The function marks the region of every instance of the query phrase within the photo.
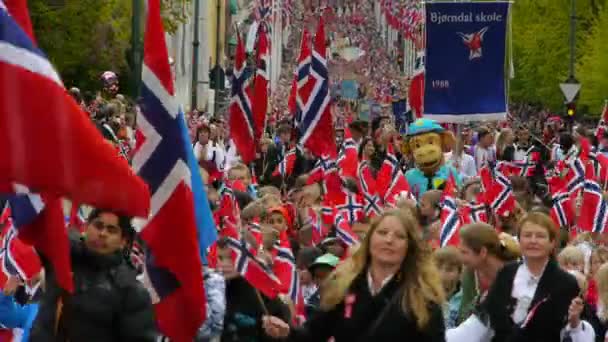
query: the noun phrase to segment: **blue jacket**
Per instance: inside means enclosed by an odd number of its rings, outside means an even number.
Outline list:
[[[449,177],[450,173],[452,174],[458,188],[462,185],[461,177],[457,170],[451,166],[443,164],[432,178],[431,188],[429,189],[429,180],[423,172],[417,168],[408,170],[405,175],[410,186],[411,190],[416,198],[419,199],[422,194],[427,191],[433,189],[435,189],[445,182]]]
[[[0,293],[0,327],[10,329],[19,328],[23,330],[22,341],[27,342],[29,339],[29,333],[33,322],[38,312],[38,304],[27,304],[23,306],[17,303],[12,296],[7,296]]]

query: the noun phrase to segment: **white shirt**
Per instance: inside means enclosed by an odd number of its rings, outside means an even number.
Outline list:
[[[534,276],[528,268],[525,262],[519,266],[513,281],[512,293],[511,294],[517,301],[516,307],[512,315],[513,322],[519,325],[523,323],[526,317],[541,277],[544,269],[540,276]]]
[[[448,164],[454,167],[459,172],[462,177],[463,181],[464,181],[471,177],[475,177],[477,175],[477,171],[475,161],[473,157],[463,152],[460,156],[456,156],[453,152],[448,160]]]
[[[496,161],[496,154],[494,146],[491,146],[487,148],[481,147],[480,145],[476,145],[474,151],[475,161],[477,169],[479,169],[485,166],[490,162],[492,163]]]
[[[382,281],[380,287],[377,289],[374,288],[373,283],[373,279],[370,271],[367,272],[367,277],[368,287],[372,296],[374,296],[378,294],[392,278],[393,278],[394,274],[387,277]]]
[[[198,142],[195,144],[194,149],[195,158],[198,160],[207,161],[213,161],[218,169],[222,171],[225,163],[225,152],[222,146],[212,141],[210,141],[206,144],[207,148],[206,155],[202,156],[203,148],[204,146]]]

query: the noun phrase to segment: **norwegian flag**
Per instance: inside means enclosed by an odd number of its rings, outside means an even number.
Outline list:
[[[502,161],[497,163],[496,168],[498,170],[507,176],[533,177],[535,169],[540,159],[540,154],[537,152],[532,152],[527,155],[527,160],[519,160],[511,162]]]
[[[308,82],[309,78],[312,56],[310,46],[310,34],[305,28],[302,33],[302,39],[301,41],[297,67],[294,73],[294,77],[290,94],[288,106],[294,117],[294,122],[296,127],[299,126],[304,105],[308,100],[312,90],[311,83]]]
[[[312,244],[316,246],[323,241],[327,235],[328,231],[325,227],[321,218],[313,208],[309,207],[307,211],[308,212],[309,222],[311,224],[312,234]]]
[[[413,198],[407,181],[399,165],[397,158],[395,157],[393,144],[389,144],[387,148],[387,154],[383,163],[378,173],[377,188],[378,193],[383,195],[383,199],[384,203],[394,205],[399,197],[408,197]]]
[[[318,156],[328,155],[334,158],[337,156],[337,150],[335,142],[334,130],[330,108],[329,83],[329,76],[327,67],[326,50],[326,40],[323,19],[319,19],[319,23],[315,37],[315,41],[309,78],[309,82],[313,82],[314,86],[311,95],[302,108],[302,118],[299,126],[300,134],[300,145],[306,147],[313,155]]]
[[[258,222],[252,222],[248,224],[248,229],[251,234],[255,240],[257,246],[262,246],[263,242],[263,235],[261,229],[261,228]]]
[[[479,222],[488,222],[487,214],[486,209],[486,204],[480,201],[468,203],[458,208],[459,212],[460,219],[463,225]]]
[[[551,217],[558,227],[570,227],[574,220],[574,213],[572,204],[571,195],[567,190],[564,180],[559,177],[552,177],[547,180],[549,185],[549,189],[552,199],[552,205],[550,215]]]
[[[336,236],[343,241],[344,244],[349,247],[353,246],[359,243],[359,239],[357,235],[353,231],[351,226],[348,222],[348,219],[345,218],[343,214],[335,213],[334,224],[336,231]]]
[[[173,340],[184,341],[193,339],[204,320],[206,308],[206,302],[203,284],[201,259],[199,251],[190,169],[188,165],[186,141],[183,136],[184,116],[180,115],[174,97],[174,89],[161,16],[160,0],[149,0],[144,41],[144,59],[142,73],[142,112],[138,119],[138,128],[146,139],[133,157],[133,168],[148,184],[151,194],[151,213],[146,219],[137,221],[135,225],[147,247],[145,272],[155,307],[157,322],[162,333]]]
[[[422,118],[423,108],[424,89],[425,67],[425,59],[424,52],[420,51],[417,56],[415,65],[415,69],[409,86],[408,97],[408,102],[416,118]]]
[[[310,172],[307,181],[307,185],[317,183],[322,181],[327,173],[332,169],[334,169],[337,167],[335,161],[327,156],[321,156],[316,162],[313,168]]]
[[[240,36],[241,35],[237,35],[237,44],[235,56],[234,75],[232,81],[231,100],[229,108],[229,118],[230,134],[242,159],[245,164],[249,164],[255,160],[255,153],[256,149],[255,138],[256,130],[255,121],[252,110],[251,91],[250,83],[251,73],[247,71],[245,48]]]
[[[455,183],[453,177],[450,175],[444,189],[443,196],[441,214],[440,246],[443,247],[450,245],[459,245],[459,231],[462,225],[456,202],[455,187]]]
[[[345,192],[344,199],[342,203],[335,206],[338,211],[338,213],[343,215],[348,221],[351,225],[355,223],[360,221],[364,216],[364,205],[361,200],[357,195],[350,192]]]
[[[32,293],[39,284],[31,283],[32,279],[42,271],[42,264],[38,255],[33,247],[24,243],[18,236],[18,231],[12,225],[10,219],[2,232],[3,237],[2,244],[2,249],[0,253],[0,258],[2,262],[2,273],[0,273],[0,285],[3,289],[7,280],[11,277],[18,277],[25,283],[28,293]]]
[[[285,231],[284,231],[277,245],[275,245],[273,252],[273,270],[279,280],[281,281],[282,285],[281,293],[287,295],[293,303],[296,309],[296,317],[294,317],[294,323],[299,325],[305,321],[305,314],[304,310],[305,306],[300,285],[300,279],[296,264],[296,260],[293,254]]]
[[[296,303],[298,295],[300,289],[299,276],[296,265],[296,261],[289,243],[286,231],[283,231],[273,250],[273,271],[282,284],[280,292],[289,296],[293,303]]]
[[[344,131],[345,135],[344,138],[345,138],[341,148],[337,162],[340,172],[341,176],[345,177],[349,177],[356,178],[357,174],[358,164],[358,153],[356,144],[348,127],[345,127]]]
[[[515,208],[515,199],[512,186],[510,179],[499,171],[495,171],[495,178],[491,189],[489,192],[490,207],[498,216],[508,216],[509,213],[513,213]]]
[[[258,22],[266,20],[269,18],[272,12],[272,1],[274,0],[258,0],[256,3],[254,13],[255,18]]]
[[[579,158],[576,158],[571,161],[567,162],[568,170],[565,177],[566,182],[566,186],[569,193],[573,194],[579,190],[584,186],[585,178],[585,165],[584,161]]]
[[[608,100],[605,100],[605,101],[602,113],[600,117],[600,119],[596,128],[595,135],[598,139],[598,140],[601,139],[602,135],[607,131],[606,128],[608,125]]]
[[[376,188],[376,181],[374,178],[368,162],[369,161],[365,160],[359,163],[357,176],[363,197],[365,207],[364,210],[365,215],[371,217],[381,214],[382,210],[382,202]]]
[[[580,229],[584,231],[589,231],[597,233],[603,233],[608,223],[608,202],[604,196],[602,189],[595,179],[592,165],[589,162],[586,166],[585,175],[585,179],[583,189],[583,199],[580,213],[577,224]]]
[[[133,215],[146,215],[149,209],[148,189],[142,180],[136,177],[124,159],[118,156],[114,148],[107,143],[82,109],[67,92],[58,74],[42,51],[36,46],[25,0],[13,0],[6,3],[0,0],[0,43],[2,50],[0,61],[0,92],[2,100],[0,104],[0,145],[5,146],[0,163],[0,184],[3,192],[12,192],[12,181],[22,184],[41,192],[65,197],[80,203],[86,203],[98,207],[118,210]],[[36,101],[31,100],[31,94],[37,94]]]
[[[234,194],[233,187],[235,187],[235,183],[237,183],[236,187],[238,188],[239,186],[237,182],[232,183],[228,182],[220,192],[220,203],[219,208],[217,212],[221,221],[217,224],[222,227],[230,226],[235,227],[239,227],[241,222],[240,219],[240,209],[238,203]]]
[[[10,210],[10,217],[21,241],[33,246],[40,254],[45,256],[51,263],[56,280],[60,287],[69,292],[73,291],[72,274],[69,249],[69,242],[64,223],[61,200],[50,196],[31,193],[27,187],[15,184],[12,191],[17,194],[6,197]]]
[[[243,239],[238,238],[238,233],[233,229],[223,229],[222,235],[231,251],[231,257],[236,270],[247,282],[266,296],[271,299],[276,297],[280,292],[282,285],[280,281],[269,267],[251,253],[251,246]]]
[[[278,176],[287,177],[291,175],[295,166],[295,162],[297,158],[296,147],[294,147],[287,152],[281,161],[277,166],[272,175],[273,176]]]
[[[253,114],[254,132],[255,134],[254,139],[257,143],[262,138],[265,128],[266,116],[268,108],[269,90],[269,73],[270,61],[268,37],[266,30],[266,25],[261,25],[258,35],[257,60],[257,66],[254,84],[254,91],[252,112]]]

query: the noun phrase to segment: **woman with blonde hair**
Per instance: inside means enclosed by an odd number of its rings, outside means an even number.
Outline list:
[[[401,210],[391,210],[385,212],[375,220],[357,252],[337,268],[321,287],[321,311],[302,327],[292,327],[280,319],[270,316],[264,317],[264,327],[268,335],[275,338],[286,338],[291,341],[326,341],[332,336],[336,342],[355,341],[444,341],[444,326],[441,306],[444,301],[444,294],[437,270],[433,262],[430,249],[422,242],[417,222],[409,212]]]

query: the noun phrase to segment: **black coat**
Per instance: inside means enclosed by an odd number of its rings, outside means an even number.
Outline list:
[[[414,319],[401,311],[399,284],[393,277],[375,297],[371,295],[367,283],[366,272],[362,272],[353,282],[346,298],[354,298],[349,317],[348,310],[343,301],[330,311],[320,311],[306,322],[304,326],[297,328],[292,328],[288,341],[326,342],[332,335],[336,342],[361,342],[374,341],[378,342],[405,341],[423,341],[427,342],[444,341],[445,331],[441,307],[437,305],[431,306],[431,316],[427,327],[422,331],[417,327]],[[386,313],[382,314],[384,307],[388,307]]]
[[[38,314],[31,330],[30,341],[37,342],[62,341],[78,342],[83,341],[90,342],[125,341],[156,341],[157,334],[152,304],[148,292],[136,278],[135,270],[128,265],[124,257],[120,252],[109,256],[95,254],[87,249],[81,240],[71,240],[71,258],[74,286],[74,292],[71,296],[58,287],[52,267],[45,260],[46,287],[41,299]],[[63,307],[57,335],[55,331],[57,305],[59,296],[63,296]]]
[[[224,319],[224,326],[221,339],[222,342],[252,342],[273,341],[275,340],[265,334],[262,327],[262,316],[266,314],[278,317],[285,321],[290,321],[290,314],[288,306],[282,302],[279,298],[270,299],[260,293],[259,298],[255,290],[243,277],[229,280],[226,284],[226,311]],[[262,298],[264,305],[260,302],[260,298]]]
[[[579,288],[576,280],[573,276],[559,268],[556,260],[550,260],[547,265],[540,279],[535,293],[529,308],[529,314],[533,307],[537,308],[529,323],[523,329],[513,323],[511,316],[517,303],[516,299],[511,297],[514,278],[521,263],[515,262],[504,266],[499,272],[485,300],[481,305],[481,311],[489,315],[490,323],[495,332],[493,342],[527,342],[560,341],[560,330],[566,326],[568,310],[573,298],[579,294]]]

